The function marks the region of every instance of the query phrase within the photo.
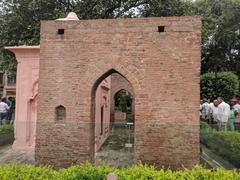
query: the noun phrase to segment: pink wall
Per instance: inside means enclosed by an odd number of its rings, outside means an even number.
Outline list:
[[[37,115],[36,111],[37,107],[36,101],[38,92],[38,87],[39,65],[39,60],[40,46],[20,46],[16,47],[4,47],[14,53],[18,62],[17,66],[16,99],[15,121],[14,126],[15,140],[13,146],[14,149],[26,149],[35,147],[35,139],[36,121]]]
[[[27,149],[35,147],[35,143],[37,111],[37,100],[38,88],[39,66],[39,60],[40,46],[20,46],[16,47],[4,47],[14,53],[18,62],[17,69],[16,99],[16,109],[14,126],[15,140],[13,146],[14,149]],[[111,76],[109,76],[100,83],[96,91],[96,95],[95,132],[95,152],[99,149],[104,142],[108,136],[110,120],[110,100]],[[101,125],[101,118],[103,118],[102,123],[102,128]]]
[[[95,109],[95,152],[99,150],[99,149],[107,138],[109,134],[110,120],[110,99],[111,95],[110,91],[111,83],[111,76],[109,76],[101,82],[97,88],[96,92]]]

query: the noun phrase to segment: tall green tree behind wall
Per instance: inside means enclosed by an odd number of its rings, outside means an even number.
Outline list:
[[[202,36],[202,73],[210,72],[229,71],[236,72],[240,78],[240,14],[240,0],[197,0],[195,6],[197,9],[197,13],[203,17]]]
[[[235,96],[238,96],[239,94],[239,80],[238,76],[231,72],[221,72],[217,73],[209,72],[211,73],[206,73],[202,75],[201,76],[201,84],[200,82],[201,88],[201,98],[214,99],[215,99],[220,96],[225,98],[226,102],[230,102],[230,99]]]
[[[59,5],[56,1],[40,0],[36,1],[32,0],[6,0],[2,2],[2,7],[0,17],[0,70],[9,72],[13,74],[16,72],[16,61],[14,61],[14,57],[12,53],[3,49],[4,46],[30,45],[35,45],[39,44],[40,28],[40,21],[46,19],[55,19],[60,16],[61,16],[65,9]]]

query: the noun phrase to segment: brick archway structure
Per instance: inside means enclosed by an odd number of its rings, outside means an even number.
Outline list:
[[[75,20],[43,21],[41,25],[41,39],[38,104],[35,157],[38,164],[48,164],[58,167],[65,167],[75,163],[87,161],[94,162],[94,125],[92,116],[94,109],[94,90],[103,79],[114,72],[118,72],[130,82],[133,88],[135,99],[135,108],[134,157],[135,161],[140,160],[145,163],[174,168],[183,167],[191,167],[199,162],[199,101],[200,47],[201,21],[199,17],[159,17],[155,18],[103,20]],[[61,104],[66,110],[66,120],[62,122],[55,122],[55,107]]]

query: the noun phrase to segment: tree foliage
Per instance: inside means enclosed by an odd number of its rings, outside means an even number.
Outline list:
[[[201,78],[201,97],[204,98],[216,98],[219,96],[223,96],[228,103],[230,100],[233,96],[237,96],[239,93],[239,81],[238,76],[231,72],[224,72],[216,73],[210,72],[212,73],[207,73],[202,75]]]
[[[4,46],[21,45],[35,45],[39,43],[40,20],[50,20],[65,17],[68,12],[72,11],[76,12],[80,19],[114,18],[135,17],[166,16],[199,15],[203,17],[202,38],[202,73],[213,71],[213,72],[224,71],[231,71],[235,72],[240,76],[240,17],[240,0],[157,0],[50,0],[2,0],[0,6],[0,69],[6,71],[15,72],[16,64],[13,54],[2,49]]]
[[[86,19],[109,18],[130,17],[137,17],[142,16],[140,12],[145,4],[149,1],[145,0],[83,0],[75,3],[72,10],[78,14],[81,19]]]
[[[123,112],[128,112],[128,107],[129,107],[131,111],[132,98],[131,95],[124,90],[122,90],[116,93],[114,99],[115,97],[115,109],[120,111]]]
[[[13,60],[14,58],[13,54],[3,49],[4,46],[31,45],[35,45],[39,44],[40,28],[40,21],[46,19],[55,19],[60,16],[63,12],[63,8],[55,1],[42,0],[37,1],[29,0],[7,0],[2,2],[3,3],[2,10],[0,16],[0,66],[1,70],[11,72],[14,74],[16,67],[16,61]]]
[[[196,11],[195,10],[194,4],[192,1],[182,0],[151,0],[147,3],[145,4],[145,8],[143,9],[142,16],[179,16],[190,15],[194,15]]]
[[[240,18],[240,0],[199,0],[201,1],[196,1],[197,13],[203,17],[202,44],[202,73],[211,71],[215,72],[224,71],[231,71],[235,72],[240,75]]]

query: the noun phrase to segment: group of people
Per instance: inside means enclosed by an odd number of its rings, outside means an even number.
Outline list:
[[[5,97],[0,100],[0,125],[7,124],[13,124],[13,120],[14,120],[13,116],[15,111],[15,98],[11,97],[9,97],[7,98]]]
[[[211,101],[211,100],[204,99],[200,101],[200,117],[202,120],[206,120],[209,124],[217,124],[219,130],[225,130],[229,129],[229,130],[233,131],[236,129],[240,130],[239,129],[240,125],[240,107],[239,100],[235,97],[231,99],[230,104],[229,104],[225,102],[223,97],[219,97],[216,99]]]

